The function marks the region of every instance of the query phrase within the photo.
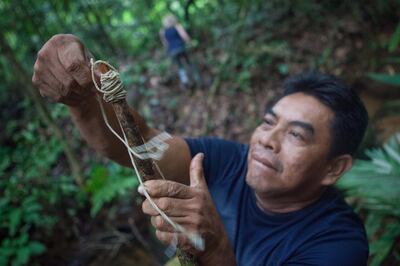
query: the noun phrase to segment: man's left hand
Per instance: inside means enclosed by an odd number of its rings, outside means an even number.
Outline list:
[[[196,251],[185,235],[179,233],[175,233],[173,227],[166,222],[150,204],[148,200],[143,201],[142,209],[145,213],[151,216],[151,223],[156,229],[156,235],[159,240],[166,244],[170,244],[176,235],[178,247],[183,250],[205,259],[214,256],[215,252],[219,252],[229,246],[229,242],[222,223],[213,202],[206,183],[203,171],[202,163],[204,154],[198,154],[191,160],[190,171],[190,186],[171,181],[161,180],[151,180],[144,183],[145,188],[156,204],[163,211],[174,221],[182,226],[190,232],[196,233],[202,236],[205,241],[205,252]]]

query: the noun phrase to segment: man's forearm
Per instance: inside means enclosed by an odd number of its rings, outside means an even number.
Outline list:
[[[70,112],[74,123],[78,128],[81,135],[92,148],[98,153],[120,164],[128,167],[132,166],[126,147],[114,136],[105,123],[101,111],[100,106],[94,95],[85,100],[83,103],[77,106],[69,106]],[[162,171],[165,178],[183,183],[188,183],[188,169],[191,158],[188,146],[185,141],[181,138],[175,136],[170,140],[168,140],[169,148],[165,153],[162,159],[156,163]],[[130,112],[138,126],[142,137],[147,141],[159,134],[159,131],[148,126],[144,120],[136,111],[131,108]],[[112,105],[103,103],[109,123],[116,132],[121,135],[122,133]]]
[[[210,251],[210,253],[209,254],[205,253],[204,255],[199,258],[200,265],[204,265],[205,266],[210,265],[214,265],[235,266],[236,264],[236,259],[232,248],[230,244],[227,236],[225,235],[219,246],[214,250]]]
[[[95,151],[123,165],[130,166],[130,163],[128,155],[124,146],[112,133],[108,128],[105,123],[103,116],[102,117],[100,106],[95,97],[94,96],[88,98],[81,104],[77,106],[71,106],[69,107],[72,119],[78,128],[81,135]],[[151,138],[155,134],[152,129],[149,128],[141,117],[135,112],[135,111],[131,111],[135,120],[138,124],[142,135],[145,139]],[[111,104],[103,103],[109,123],[115,131],[121,134],[121,130]]]
[[[99,153],[123,165],[131,166],[128,154],[123,144],[110,131],[105,123],[101,113],[100,105],[97,101],[93,83],[89,60],[92,56],[81,41],[76,36],[68,34],[59,34],[54,36],[44,44],[38,54],[34,67],[34,73],[32,79],[33,84],[39,89],[42,96],[47,97],[56,102],[63,103],[69,106],[73,121],[88,144]],[[191,158],[189,148],[184,139],[178,137],[174,137],[167,141],[169,148],[165,153],[162,159],[157,163],[163,171],[165,176],[186,183],[188,176],[188,169]],[[157,130],[149,128],[141,116],[135,110],[129,109],[142,137],[147,141],[158,134]],[[120,127],[111,104],[104,104],[106,111],[107,117],[113,129],[121,134]]]

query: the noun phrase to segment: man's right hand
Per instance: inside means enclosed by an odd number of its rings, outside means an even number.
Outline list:
[[[54,36],[46,42],[38,53],[34,67],[34,71],[32,79],[33,84],[39,89],[41,95],[49,98],[57,102],[61,102],[71,106],[78,106],[88,97],[93,95],[95,91],[92,80],[90,66],[90,53],[76,36],[69,34],[60,34]]]
[[[39,52],[34,66],[33,83],[40,91],[41,95],[49,98],[57,102],[68,104],[72,120],[79,130],[81,135],[95,151],[125,166],[131,166],[131,162],[125,147],[108,129],[104,121],[99,104],[94,96],[97,92],[92,81],[90,65],[90,53],[76,36],[68,34],[56,35],[46,42]],[[184,139],[175,136],[168,142],[169,148],[158,163],[166,178],[183,183],[189,183],[189,168],[191,157],[189,147]],[[143,137],[147,141],[155,136],[160,132],[148,126],[144,120],[134,109],[129,109]],[[118,132],[120,127],[111,104],[104,103],[104,109],[112,127]],[[96,81],[99,82],[99,73],[95,74]]]

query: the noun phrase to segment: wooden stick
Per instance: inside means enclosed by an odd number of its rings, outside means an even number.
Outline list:
[[[144,143],[137,124],[132,114],[130,113],[128,105],[125,99],[123,99],[116,102],[112,103],[113,108],[125,134],[130,147],[134,147],[143,145]],[[151,159],[146,159],[142,160],[134,156],[134,161],[137,166],[139,173],[144,181],[150,180],[155,178],[155,173],[153,168]],[[182,266],[194,266],[198,265],[194,256],[190,254],[177,249],[177,254],[179,261]],[[100,72],[104,74],[105,73],[110,70],[105,64],[100,64],[99,67]]]

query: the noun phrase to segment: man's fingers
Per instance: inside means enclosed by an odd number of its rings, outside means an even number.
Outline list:
[[[52,72],[48,67],[45,71],[47,72],[46,75],[47,77],[44,82],[55,91],[61,96],[59,97],[65,97],[68,93],[68,89],[58,80],[56,76],[58,74]]]
[[[67,98],[72,101],[73,101],[73,97],[77,97],[77,99],[81,100],[86,98],[89,95],[94,93],[94,90],[91,89],[92,85],[91,84],[87,85],[90,87],[82,87],[75,79],[70,73],[65,70],[62,63],[59,59],[57,55],[55,59],[56,63],[50,63],[49,65],[51,73],[52,73],[62,85],[64,89],[67,93],[66,98]],[[91,78],[90,81],[91,83]]]
[[[40,81],[36,83],[36,87],[37,85],[40,89],[39,91],[42,97],[45,97],[51,100],[52,101],[58,102],[60,99],[61,98],[59,94],[55,91],[48,85],[45,83]]]
[[[188,186],[173,181],[159,180],[149,180],[144,183],[145,188],[151,197],[168,197],[179,198],[184,199],[191,198],[191,194]]]
[[[200,187],[207,186],[206,183],[203,171],[202,161],[203,163],[204,154],[202,153],[198,153],[192,160],[190,166],[190,186],[193,187]]]
[[[57,102],[62,102],[71,105],[75,105],[79,104],[91,94],[94,92],[90,74],[89,61],[86,50],[80,41],[76,36],[65,34],[59,34],[54,36],[48,41],[43,46],[38,53],[34,68],[34,74],[32,80],[33,84],[39,88],[42,96],[45,96]]]
[[[155,229],[166,232],[175,232],[174,228],[166,221],[159,215],[155,216],[152,216],[151,219],[151,223]]]
[[[193,216],[171,217],[170,217],[174,222],[182,226],[187,230],[192,231],[197,231],[201,230],[197,226],[193,224],[193,220],[199,220],[201,216],[197,215],[191,215]],[[175,232],[174,228],[165,220],[159,215],[156,215],[151,217],[151,223],[155,229],[162,231],[171,232]]]
[[[47,64],[42,61],[37,60],[35,63],[34,68],[34,73],[32,77],[32,81],[33,85],[37,87],[40,91],[40,94],[45,97],[48,97],[56,101],[60,99],[62,95],[59,95],[59,88],[54,88],[53,85],[55,84],[59,85],[59,84],[56,79],[54,81],[54,76],[51,74],[46,65]],[[44,56],[37,56],[40,57],[44,58]]]
[[[181,249],[185,251],[191,252],[195,252],[195,250],[188,238],[184,235],[180,233],[167,232],[158,230],[156,230],[156,237],[163,243],[167,245],[175,244]]]
[[[55,87],[53,88],[58,88],[60,87],[62,91],[59,91],[64,95],[66,95],[66,93],[71,91],[72,89],[77,88],[78,95],[84,95],[86,90],[82,90],[82,89],[75,80],[72,75],[65,70],[63,66],[58,57],[57,50],[53,49],[55,50],[49,51],[55,55],[44,57],[44,58],[47,70],[47,72],[51,73],[55,79],[60,83],[59,87]]]
[[[164,244],[168,245],[173,244],[177,244],[178,240],[178,238],[177,240],[179,234],[178,233],[168,232],[157,230],[156,231],[156,237]]]
[[[91,74],[90,63],[87,58],[84,46],[80,42],[76,41],[77,42],[71,42],[67,43],[61,47],[58,51],[58,58],[64,68],[75,80],[82,88],[86,89],[92,86],[92,78]]]
[[[160,209],[169,216],[178,217],[185,216],[186,213],[191,210],[191,203],[186,200],[179,199],[173,198],[161,197],[163,198],[153,198],[154,203],[156,204],[159,209]],[[145,200],[142,204],[142,209],[144,213],[154,216],[159,214],[157,211],[151,204],[148,200]]]

